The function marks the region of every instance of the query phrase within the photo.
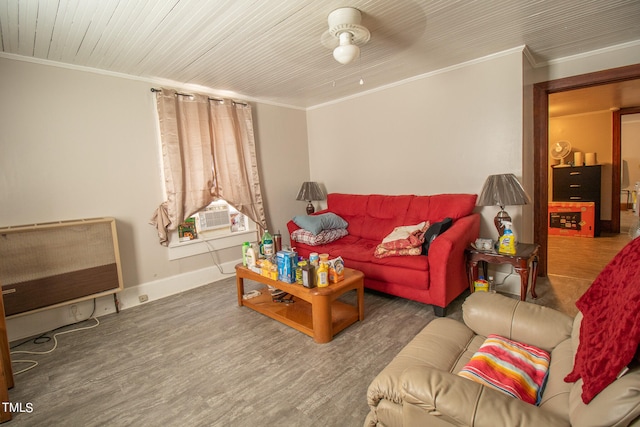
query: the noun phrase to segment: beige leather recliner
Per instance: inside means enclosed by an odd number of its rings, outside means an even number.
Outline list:
[[[367,396],[370,411],[365,421],[365,426],[530,426],[535,427],[570,426],[640,426],[640,367],[634,367],[603,390],[587,405],[581,400],[582,380],[572,383],[565,383],[564,378],[573,368],[574,356],[578,346],[581,313],[574,319],[553,309],[491,293],[478,292],[470,295],[463,304],[463,323],[447,318],[438,318],[428,324],[377,376],[369,386]],[[485,340],[486,336],[493,333],[547,350],[551,355],[548,380],[538,407],[507,395],[497,390],[456,375]]]

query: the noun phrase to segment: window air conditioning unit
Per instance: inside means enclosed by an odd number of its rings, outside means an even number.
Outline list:
[[[224,205],[216,205],[205,208],[207,209],[198,213],[198,219],[199,229],[201,232],[225,228],[229,228],[231,225],[229,210],[228,206]]]

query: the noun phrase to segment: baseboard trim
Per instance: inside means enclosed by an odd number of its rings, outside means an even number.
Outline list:
[[[120,303],[120,309],[124,310],[145,304],[224,279],[235,276],[235,266],[242,260],[238,259],[220,265],[220,269],[216,266],[209,267],[134,286],[126,286],[120,293],[116,294]],[[54,329],[80,321],[89,317],[93,310],[93,300],[88,300],[66,306],[22,316],[6,319],[9,342],[23,339],[45,333]],[[95,317],[99,317],[116,312],[113,295],[96,298]],[[147,295],[148,299],[142,304],[138,298],[142,295]],[[75,311],[71,310],[71,306],[75,306]]]

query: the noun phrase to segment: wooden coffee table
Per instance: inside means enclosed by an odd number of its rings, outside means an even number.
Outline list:
[[[329,343],[335,335],[358,320],[364,321],[364,290],[363,283],[364,275],[360,271],[348,268],[344,268],[344,280],[323,288],[307,288],[299,284],[291,284],[265,277],[240,264],[236,268],[236,274],[238,305],[248,307],[310,336],[318,343]],[[271,294],[266,286],[260,289],[261,295],[248,299],[243,299],[244,291],[244,279],[250,280],[277,288],[293,296],[294,303],[273,302]],[[352,290],[357,291],[357,302],[356,306],[336,300],[341,296]]]

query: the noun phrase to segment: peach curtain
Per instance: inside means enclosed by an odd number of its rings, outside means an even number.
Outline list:
[[[253,128],[252,111],[250,106],[228,100],[220,101],[209,99],[211,131],[213,138],[214,181],[214,196],[225,200],[239,211],[249,217],[263,229],[267,228],[260,185]]]
[[[168,245],[170,232],[186,219],[218,198],[222,198],[264,228],[266,224],[258,175],[251,111],[251,107],[226,100],[220,102],[198,94],[184,95],[170,89],[161,89],[157,94],[157,105],[162,145],[165,187],[167,198],[156,210],[150,222],[156,227],[161,244]]]

